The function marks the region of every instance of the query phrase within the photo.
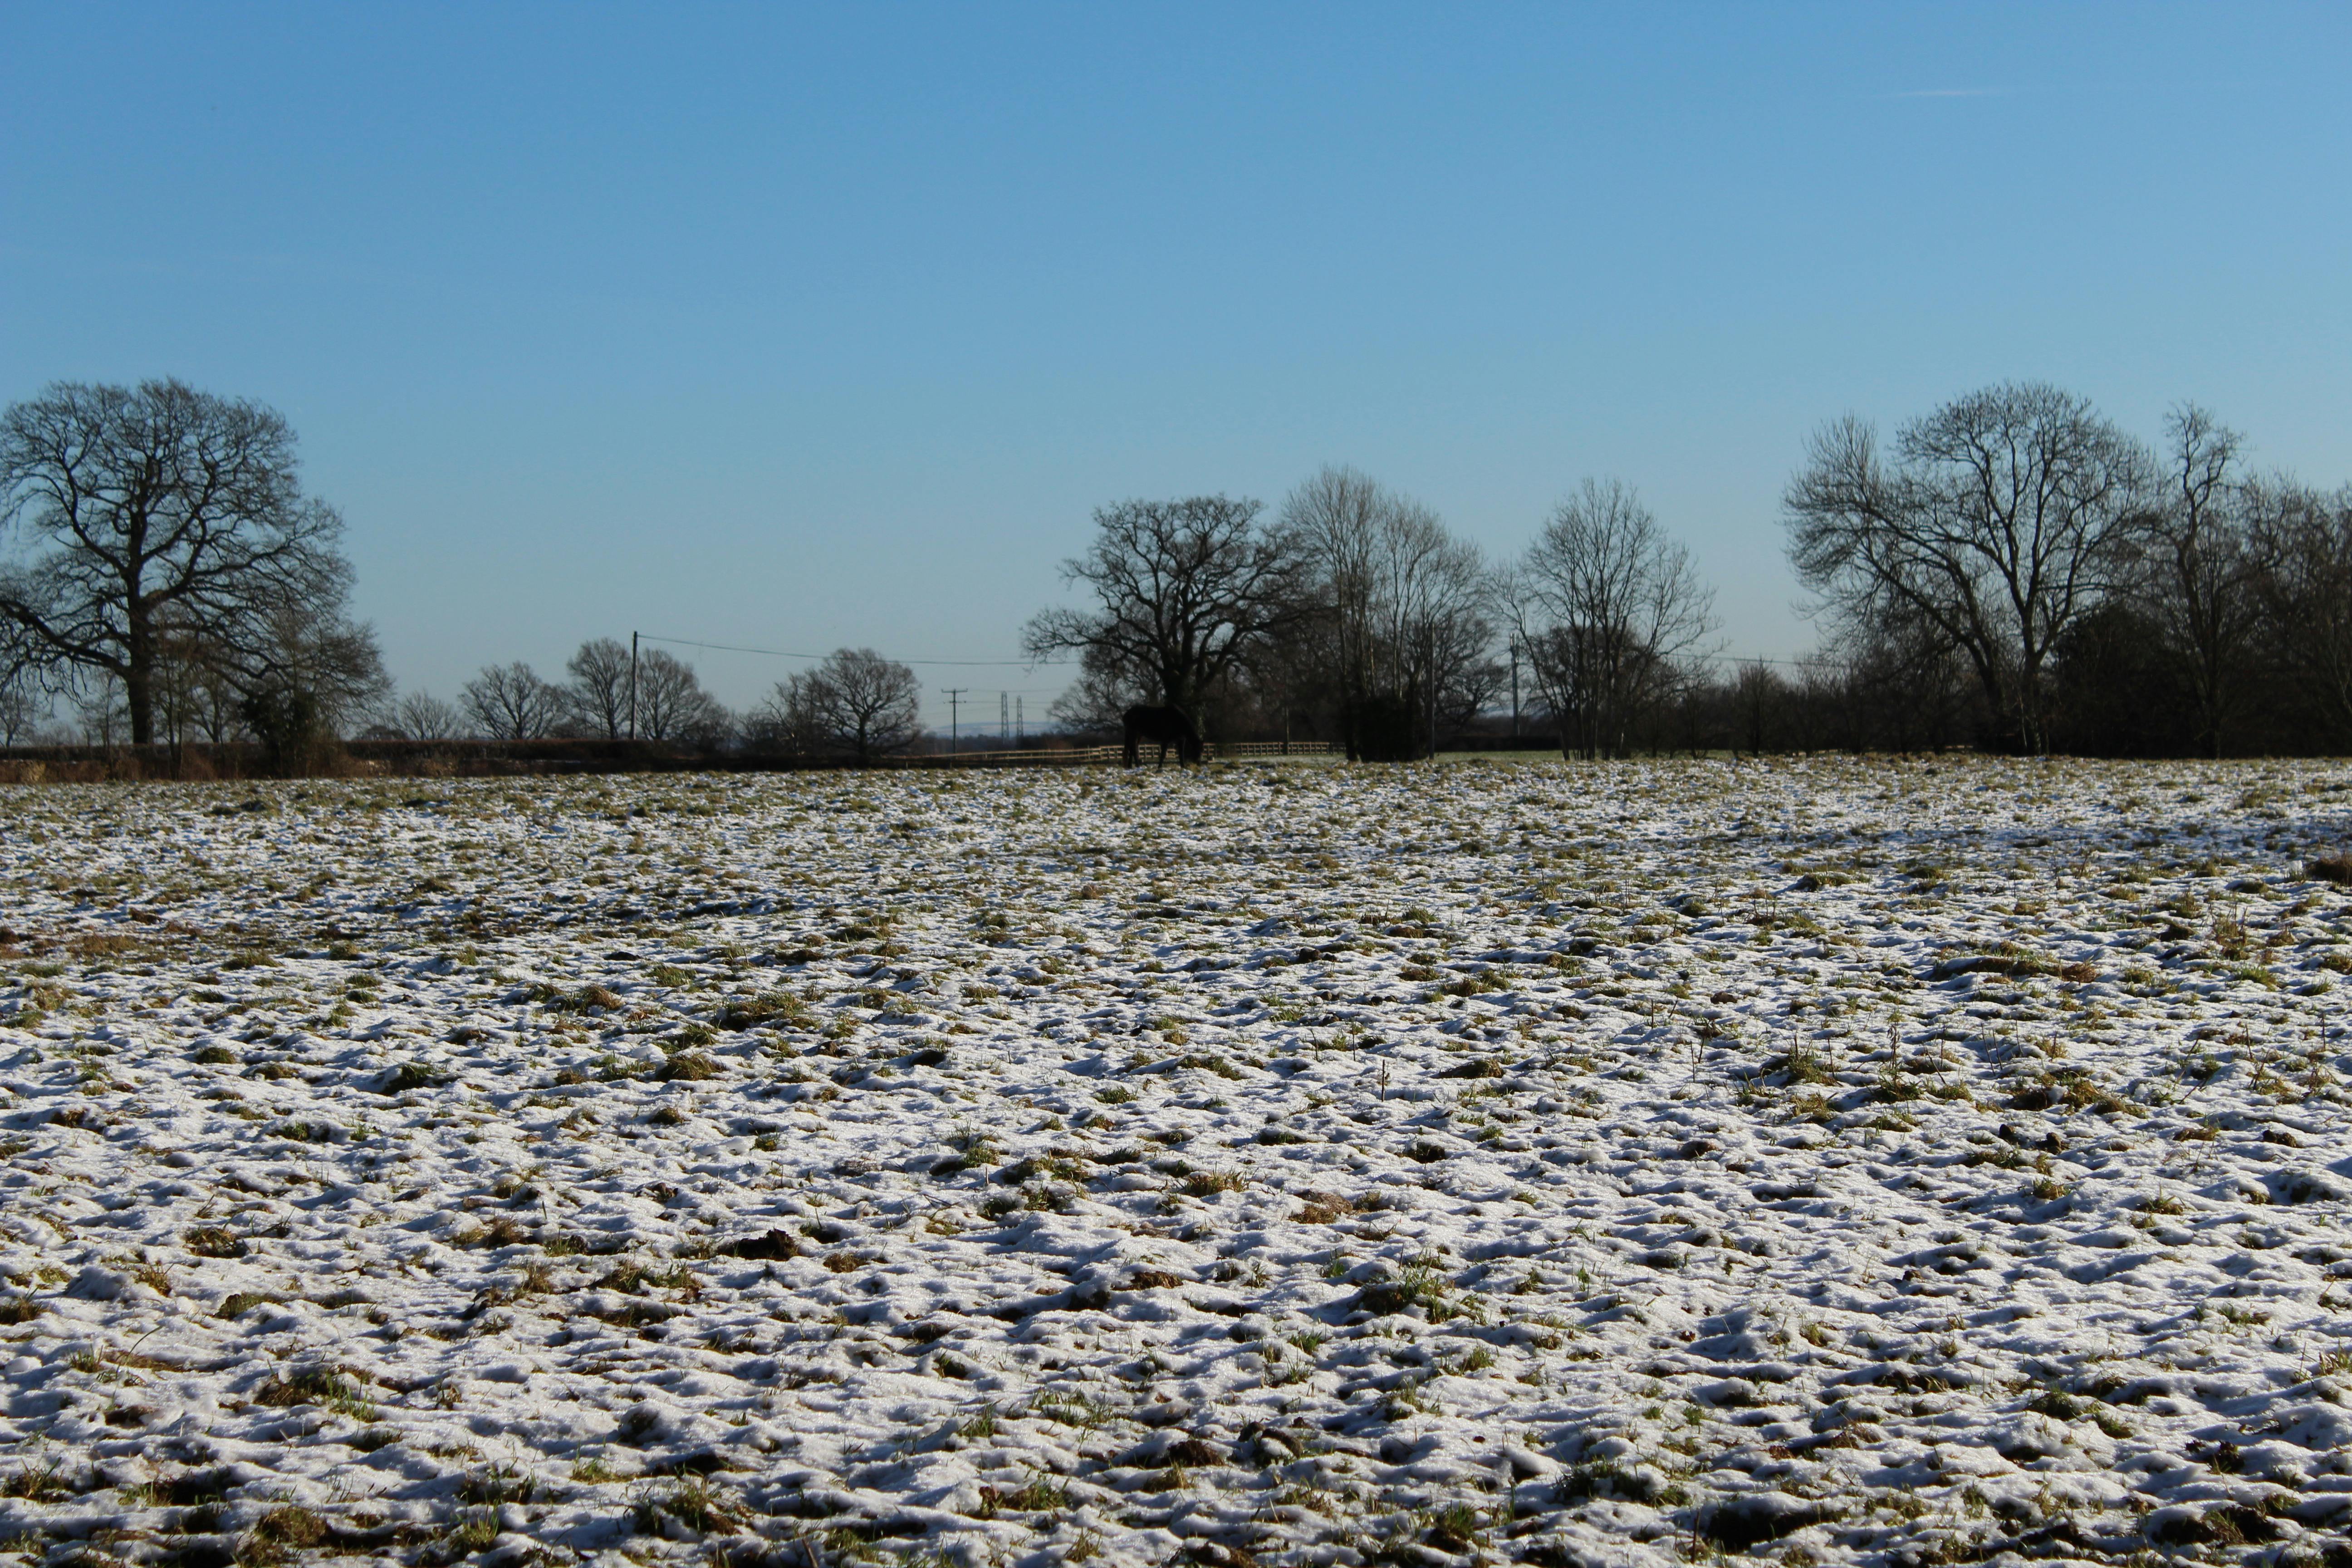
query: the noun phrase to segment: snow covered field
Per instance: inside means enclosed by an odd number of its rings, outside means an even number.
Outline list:
[[[1794,1564],[2187,1554],[2282,1563],[2352,1560],[2352,1160],[2345,1141],[2352,897],[2304,867],[2352,843],[2352,771],[2336,765],[1810,761],[1763,765],[1472,762],[1396,771],[1289,763],[1195,772],[38,788],[0,790],[0,1551],[80,1562],[688,1560],[825,1568],[847,1562],[1642,1565],[1748,1551]]]

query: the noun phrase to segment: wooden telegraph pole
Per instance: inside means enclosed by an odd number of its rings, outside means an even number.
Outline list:
[[[944,693],[950,697],[951,711],[950,755],[955,754],[958,749],[959,721],[960,718],[960,699],[971,689],[956,688],[943,689]]]

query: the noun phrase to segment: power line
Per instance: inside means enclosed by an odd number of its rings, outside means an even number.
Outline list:
[[[1810,668],[1836,665],[1839,661],[1833,658],[1819,658],[1786,659],[1759,656],[1727,655],[1702,655],[1692,657],[1691,662],[1738,665],[1759,664],[1795,668]]]
[[[831,655],[732,645],[644,634],[643,640],[702,648],[799,659],[822,660]],[[1045,659],[1034,661],[911,658],[894,661],[910,665],[965,668],[1030,668],[1067,664],[1072,661]]]
[[[791,650],[783,650],[642,634],[645,641],[713,650],[818,661],[831,655]],[[1836,665],[1839,661],[1831,658],[1781,658],[1764,656],[1714,654],[1689,656],[1688,662],[1718,665],[1762,664],[1788,668],[1811,668]],[[922,658],[909,658],[894,661],[910,666],[1035,669],[1041,668],[1066,667],[1075,661],[1065,659],[1041,659],[1036,661]],[[1513,645],[1514,663],[1517,650]]]

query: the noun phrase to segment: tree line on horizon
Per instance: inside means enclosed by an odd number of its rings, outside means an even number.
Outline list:
[[[868,760],[908,747],[922,734],[914,673],[870,649],[844,649],[777,684],[766,700],[739,718],[704,689],[692,667],[663,648],[633,651],[610,637],[583,642],[556,683],[520,662],[485,667],[450,703],[422,690],[398,695],[371,628],[349,615],[352,571],[341,548],[342,521],[331,506],[302,492],[292,430],[275,410],[163,380],[125,386],[60,383],[0,414],[0,528],[13,550],[0,561],[0,745],[48,737],[58,703],[73,712],[82,739],[102,745],[261,744],[277,771],[310,772],[341,738],[523,741],[559,737],[633,738],[709,749],[730,745]]]
[[[420,691],[403,698],[363,732],[362,738],[429,742],[475,738],[509,742],[556,739],[640,740],[702,750],[833,757],[862,763],[908,750],[926,733],[919,721],[919,685],[912,669],[869,648],[843,648],[782,681],[750,712],[737,716],[704,689],[691,665],[659,647],[633,651],[614,637],[585,641],[566,663],[566,681],[546,681],[525,662],[488,666],[463,686],[454,705]]]
[[[1325,468],[1276,509],[1219,494],[1100,507],[1087,549],[1062,570],[1089,603],[1039,613],[1023,629],[1024,653],[1079,668],[1051,717],[1070,738],[1102,739],[1135,704],[1181,707],[1213,739],[1326,739],[1359,761],[1404,760],[1511,728],[1586,759],[1649,752],[1978,749],[2155,756],[2340,751],[2352,744],[2352,486],[2329,490],[2250,468],[2243,437],[2193,405],[2176,408],[2154,446],[2137,441],[2074,394],[2030,382],[1978,390],[1881,436],[1858,417],[1832,421],[1814,435],[1781,500],[1790,558],[1826,634],[1815,653],[1791,666],[1725,658],[1698,563],[1622,481],[1589,478],[1559,502],[1521,555],[1492,563],[1429,507],[1350,468]],[[486,667],[451,700],[394,690],[369,626],[352,618],[340,516],[300,488],[292,432],[273,410],[160,380],[131,387],[58,384],[0,419],[0,744],[29,739],[61,701],[101,743],[258,742],[287,771],[306,771],[336,738],[529,741],[566,735],[870,762],[924,742],[914,672],[872,649],[844,649],[781,682],[747,714],[730,713],[675,654],[592,637],[550,681],[521,661]]]
[[[1178,705],[1216,734],[1310,734],[1339,742],[1352,759],[1408,759],[1496,730],[1506,679],[1525,677],[1517,725],[1584,759],[1680,751],[1911,751],[1964,746],[2003,752],[2163,756],[2330,752],[2352,747],[2352,485],[2327,490],[2249,468],[2244,437],[2195,405],[2177,406],[2155,446],[2137,441],[2077,395],[2042,383],[2008,383],[1968,394],[1900,426],[1890,442],[1853,416],[1817,431],[1781,500],[1789,557],[1826,636],[1794,666],[1725,658],[1697,563],[1622,481],[1589,478],[1560,501],[1517,559],[1490,563],[1425,506],[1349,468],[1328,468],[1295,489],[1270,518],[1257,501],[1213,496],[1100,508],[1090,549],[1063,568],[1093,605],[1040,613],[1024,639],[1032,656],[1075,655],[1083,674],[1055,711],[1073,726],[1103,729],[1129,702]]]

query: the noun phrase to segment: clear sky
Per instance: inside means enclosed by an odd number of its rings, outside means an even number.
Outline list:
[[[1006,660],[1102,501],[1224,489],[1270,503],[1323,462],[1349,462],[1417,495],[1498,556],[1516,553],[1580,476],[1620,475],[1698,552],[1735,652],[1786,656],[1811,642],[1782,558],[1777,500],[1812,426],[1850,410],[1892,424],[2000,378],[2056,380],[2149,437],[2173,401],[2194,397],[2252,436],[2257,460],[2332,484],[2352,474],[2352,7],[2330,5],[57,5],[0,8],[0,400],[62,380],[169,375],[278,405],[300,432],[309,486],[346,513],[361,600],[401,684],[448,695],[481,662],[523,658],[551,676],[583,637],[639,631],[797,650],[868,644],[896,657]],[[925,686],[1024,690],[1035,716],[1064,671],[925,668]],[[747,704],[788,665],[688,649],[722,699]]]

